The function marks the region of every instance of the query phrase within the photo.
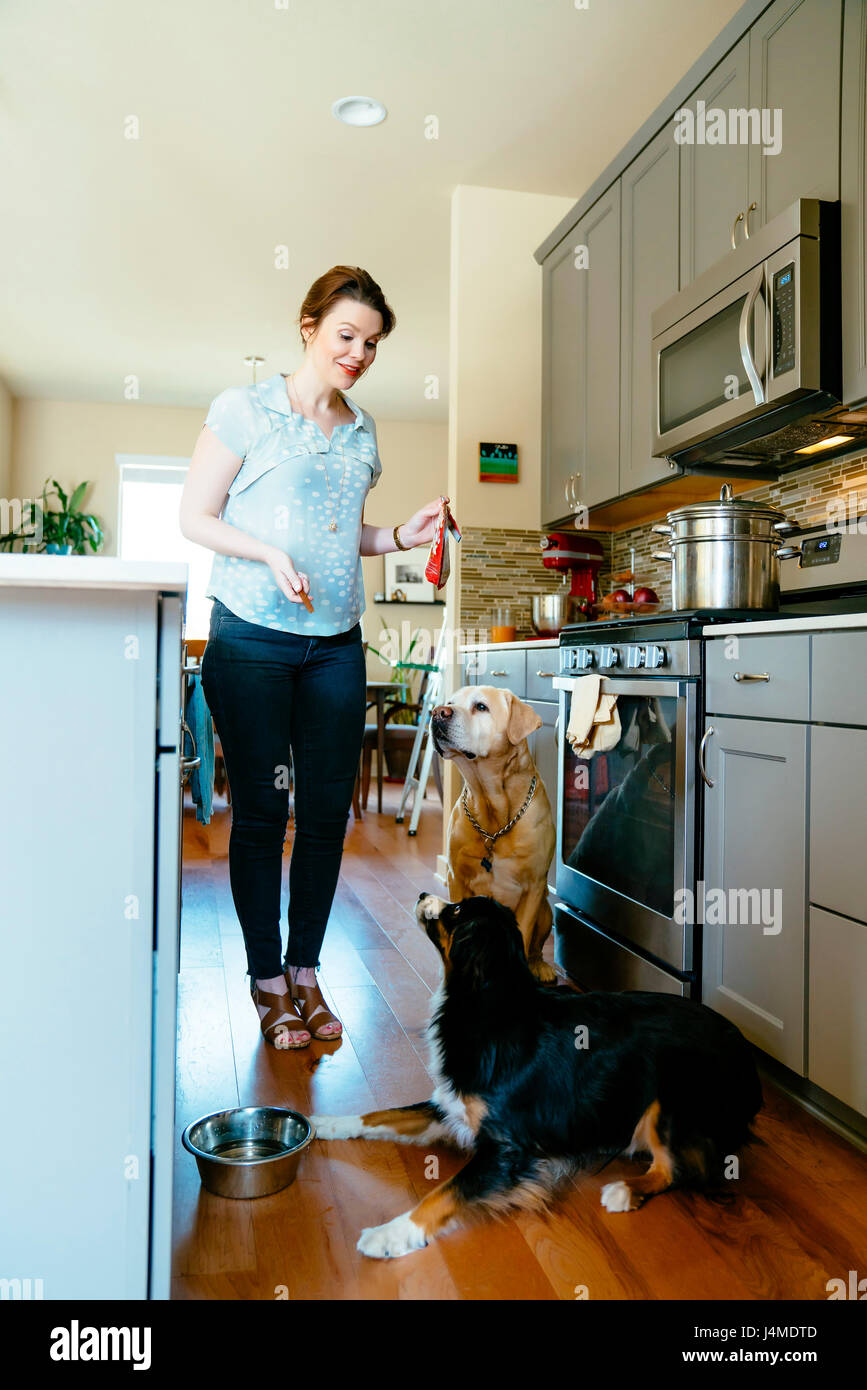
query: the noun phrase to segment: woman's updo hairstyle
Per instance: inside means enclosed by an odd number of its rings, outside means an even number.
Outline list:
[[[321,320],[341,298],[350,298],[379,312],[382,319],[382,339],[395,328],[396,318],[379,285],[363,268],[338,265],[328,270],[313,283],[305,296],[297,322],[302,343],[306,348],[306,342],[300,328],[302,322],[313,320],[311,332],[317,330]]]

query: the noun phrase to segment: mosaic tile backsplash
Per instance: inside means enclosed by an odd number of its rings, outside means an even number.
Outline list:
[[[541,566],[540,530],[489,528],[466,528],[461,545],[461,626],[465,629],[489,628],[492,605],[508,602],[515,610],[517,639],[535,637],[530,622],[530,595],[555,591],[558,581]],[[805,526],[818,525],[832,517],[867,516],[867,454],[810,466],[788,474],[775,483],[765,483],[738,496],[777,507],[793,520]],[[652,551],[665,548],[665,538],[652,533],[648,522],[635,528],[615,533],[585,532],[602,541],[609,561],[599,575],[602,595],[615,587],[613,575],[632,569],[632,551],[637,581],[655,589],[665,607],[671,604],[670,564],[651,559]],[[659,511],[663,520],[667,507]],[[838,511],[828,512],[833,503]]]

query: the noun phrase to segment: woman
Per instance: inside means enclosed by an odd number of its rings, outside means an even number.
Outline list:
[[[436,499],[394,528],[363,524],[363,503],[381,473],[374,420],[343,395],[373,364],[378,344],[396,325],[379,285],[360,267],[335,266],[311,285],[298,317],[305,362],[289,378],[279,373],[256,386],[226,389],[214,400],[194,451],[180,506],[180,527],[185,537],[216,552],[207,596],[214,600],[202,669],[203,690],[219,735],[233,797],[229,860],[231,890],[245,941],[249,977],[264,1039],[273,1046],[295,1048],[339,1036],[342,1027],[321,996],[315,972],[336,886],[365,723],[366,673],[359,618],[365,607],[360,557],[430,543],[440,502]],[[290,748],[295,790],[295,833],[289,874],[288,943],[281,963],[280,906],[282,851],[288,815]]]

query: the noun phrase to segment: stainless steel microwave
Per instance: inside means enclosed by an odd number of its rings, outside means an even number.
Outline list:
[[[785,470],[851,448],[864,429],[834,426],[841,407],[841,313],[839,204],[803,198],[763,227],[652,314],[653,453],[686,468],[725,462],[750,466],[761,464]],[[823,447],[825,441],[844,434],[842,443]]]

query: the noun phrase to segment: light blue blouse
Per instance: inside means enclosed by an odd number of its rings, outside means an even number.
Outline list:
[[[219,599],[238,617],[267,627],[305,635],[334,635],[351,629],[365,608],[360,550],[362,505],[382,473],[373,418],[341,393],[356,416],[354,424],[337,425],[329,442],[319,425],[292,411],[284,377],[279,373],[254,386],[227,388],[212,401],[205,423],[244,462],[230,486],[221,519],[289,554],[296,568],[308,575],[313,613],[287,599],[276,584],[268,566],[262,562],[215,553],[206,597]],[[333,515],[338,529],[328,530]]]

